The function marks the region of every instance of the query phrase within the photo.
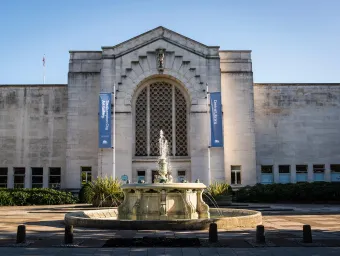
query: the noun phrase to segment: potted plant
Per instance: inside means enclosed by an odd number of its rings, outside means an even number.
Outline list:
[[[214,204],[212,201],[211,197],[215,200],[218,206],[224,206],[231,205],[232,201],[232,189],[230,185],[226,183],[220,182],[214,182],[207,187],[206,192],[207,202],[210,206],[214,206]]]

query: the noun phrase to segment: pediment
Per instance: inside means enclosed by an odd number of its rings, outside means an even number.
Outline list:
[[[214,58],[219,57],[219,46],[207,46],[203,44],[182,35],[161,26],[154,29],[133,38],[114,46],[110,46],[102,47],[103,51],[103,58],[117,58],[122,56],[147,45],[159,40],[163,40],[186,50],[206,58]]]

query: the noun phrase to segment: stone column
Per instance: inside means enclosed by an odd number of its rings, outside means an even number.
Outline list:
[[[279,183],[280,181],[280,176],[279,178],[280,173],[279,172],[279,168],[277,164],[274,164],[273,167],[273,171],[274,183]]]
[[[45,166],[43,168],[43,188],[48,188],[49,186],[49,168]]]
[[[307,181],[309,182],[313,182],[314,180],[313,165],[314,164],[308,164],[308,174]]]
[[[24,187],[27,188],[31,188],[32,186],[32,174],[31,167],[27,167],[26,165],[25,170],[25,176]]]
[[[296,183],[296,165],[293,163],[292,163],[290,168],[291,176],[291,183]]]
[[[9,166],[8,169],[7,184],[7,188],[13,188],[14,186],[14,173],[13,166]]]
[[[326,182],[330,182],[331,180],[331,173],[330,164],[325,164],[325,170],[324,177]]]
[[[255,135],[254,108],[253,77],[250,51],[220,51],[221,84],[224,133],[224,162],[226,179],[229,184],[231,180],[230,169],[230,165],[242,165],[242,185],[252,185],[256,183],[256,158]]]

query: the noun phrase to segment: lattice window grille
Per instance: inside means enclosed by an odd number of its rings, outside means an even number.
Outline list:
[[[144,88],[138,96],[136,103],[135,127],[135,156],[158,156],[159,154],[158,142],[159,136],[159,131],[163,130],[165,136],[169,144],[169,155],[182,156],[188,156],[187,123],[187,107],[185,98],[181,91],[173,85],[165,82],[156,82]]]

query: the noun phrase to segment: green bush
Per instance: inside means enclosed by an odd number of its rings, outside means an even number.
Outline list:
[[[247,186],[242,188],[235,192],[235,200],[239,202],[254,202],[273,203],[278,202],[315,203],[340,202],[340,183],[318,182],[314,182],[312,183],[308,183],[274,184],[270,184],[266,185],[262,184],[257,184],[254,186]]]
[[[232,193],[232,189],[230,185],[226,183],[218,182],[214,182],[207,187],[206,192],[210,195],[216,199],[217,198],[222,196],[231,195]]]
[[[49,205],[68,204],[72,204],[77,203],[77,199],[69,192],[65,192],[57,190],[43,188],[39,189],[35,188],[33,189],[0,189],[0,206],[9,206],[16,205],[20,206],[27,205]]]
[[[114,179],[111,177],[98,177],[97,179],[90,183],[85,184],[81,189],[79,193],[79,201],[83,203],[92,203],[93,206],[99,207],[103,207],[118,206],[123,200],[124,196],[121,187],[121,182],[118,178]]]
[[[87,183],[83,185],[83,186],[79,192],[79,201],[80,203],[84,203],[91,204],[93,200],[94,194],[93,190],[93,186],[92,183]]]

